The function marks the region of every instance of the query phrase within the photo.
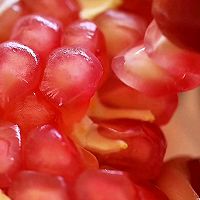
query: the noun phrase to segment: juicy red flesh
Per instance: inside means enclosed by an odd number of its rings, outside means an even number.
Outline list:
[[[146,32],[145,39],[145,49],[148,54],[154,61],[156,63],[161,67],[167,71],[175,78],[177,86],[179,91],[185,91],[196,87],[200,82],[200,55],[197,53],[184,49],[182,49],[178,47],[173,44],[164,36],[163,36],[161,32],[154,21],[153,21],[148,28]]]
[[[171,1],[167,0],[154,0],[152,8],[155,19],[164,35],[168,38],[173,42],[179,46],[194,50],[199,52],[200,50],[200,40],[199,36],[200,30],[200,11],[199,13],[200,2],[199,0],[195,0],[191,1],[187,0],[175,0]]]
[[[90,51],[99,59],[102,64],[104,72],[103,75],[101,82],[104,82],[107,77],[108,77],[110,69],[109,70],[109,65],[106,51],[104,35],[102,33],[94,22],[85,20],[86,21],[76,21],[65,28],[64,38],[63,45],[67,46],[71,46],[78,47],[86,49]]]
[[[125,109],[147,110],[151,111],[155,117],[155,123],[160,125],[167,124],[171,118],[177,107],[178,103],[178,98],[177,94],[170,95],[159,97],[154,97],[148,96],[135,90],[132,88],[124,84],[120,81],[113,75],[113,77],[108,80],[104,85],[99,92],[99,97],[102,103],[110,107]],[[122,97],[124,98],[119,98]]]
[[[125,50],[138,43],[138,41],[142,40],[143,38],[146,27],[146,21],[138,16],[134,15],[121,11],[114,10],[110,10],[98,16],[95,20],[95,22],[103,33],[105,37],[108,53],[111,58],[117,55],[124,50]],[[115,31],[115,34],[113,34],[113,31]]]
[[[28,46],[34,50],[40,55],[42,59],[44,59],[48,56],[50,52],[61,45],[62,29],[62,25],[58,22],[56,20],[50,19],[36,15],[26,15],[18,20],[13,29],[12,36],[11,34],[11,39],[19,42],[27,46]]]
[[[18,2],[14,4],[13,4],[7,9],[2,13],[0,15],[0,28],[1,26],[0,33],[0,42],[3,42],[9,39],[10,35],[12,31],[12,29],[14,25],[19,18],[23,16],[27,13],[27,11],[25,7],[22,2]]]
[[[49,125],[45,125],[35,129],[30,132],[24,145],[24,159],[25,165],[27,169],[41,172],[45,172],[51,174],[63,176],[66,180],[70,181],[74,180],[77,176],[83,169],[83,163],[81,155],[75,146],[70,139],[66,137],[64,138],[56,129]]]
[[[112,68],[116,76],[124,83],[130,87],[148,95],[157,96],[162,96],[170,94],[174,94],[177,93],[177,86],[175,81],[168,72],[163,69],[158,65],[151,60],[146,53],[143,45],[135,47],[120,55],[115,57],[112,62]]]
[[[62,23],[67,24],[77,19],[78,19],[79,6],[76,0],[50,0],[52,1],[46,0],[22,0],[27,7],[31,10],[31,12],[46,16],[55,18],[61,21]]]
[[[131,200],[135,199],[140,200],[169,200],[160,190],[153,186],[138,185],[130,180],[126,174],[120,171],[110,170],[91,170],[83,172],[77,180],[74,187],[74,195],[76,200],[100,200],[98,199],[108,200],[112,199],[119,200]]]
[[[8,187],[11,183],[14,176],[19,172],[21,164],[21,140],[19,127],[17,125],[9,123],[1,123],[0,126],[0,188],[4,188]]]
[[[80,48],[64,47],[54,51],[50,56],[44,73],[43,79],[40,86],[40,90],[47,99],[59,107],[69,107],[77,102],[89,102],[90,99],[94,94],[98,86],[99,81],[101,78],[103,71],[102,67],[100,63],[96,57],[90,52]]]
[[[45,200],[68,200],[70,199],[67,192],[67,186],[65,182],[62,177],[59,177],[32,171],[21,171],[13,182],[10,188],[9,189],[8,193],[12,200],[40,200],[38,199]]]
[[[161,169],[166,148],[166,142],[163,134],[161,130],[155,125],[148,123],[132,120],[114,120],[110,121],[103,121],[99,122],[99,126],[98,130],[100,134],[104,136],[114,140],[118,139],[125,141],[128,145],[127,149],[123,150],[119,152],[101,154],[101,152],[97,153],[97,157],[102,165],[110,166],[118,169],[125,170],[131,173],[135,179],[142,180],[146,180],[155,179],[158,175]]]
[[[74,187],[75,199],[80,200],[100,200],[98,199],[110,200],[111,198],[117,200],[130,200],[135,199],[136,195],[131,182],[125,174],[121,172],[113,171],[102,171],[94,170],[92,171],[86,171],[82,174],[81,175],[76,182]]]
[[[34,128],[38,126],[41,126],[45,124],[50,124],[54,123],[55,120],[59,113],[55,108],[42,98],[42,96],[37,93],[38,94],[35,93],[28,95],[24,98],[17,99],[17,101],[11,105],[9,105],[9,107],[5,112],[4,119],[12,122],[18,124],[20,128],[23,135],[24,136],[26,136],[29,131]]]
[[[6,42],[0,44],[0,106],[4,108],[6,104],[12,101],[16,99],[14,98],[21,96],[25,96],[29,92],[33,91],[38,85],[41,77],[41,67],[37,56],[34,51],[27,47],[21,44],[14,42]]]

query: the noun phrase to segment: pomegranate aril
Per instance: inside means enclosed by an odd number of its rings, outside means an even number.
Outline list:
[[[100,165],[112,167],[116,169],[124,170],[128,171],[132,174],[135,179],[140,180],[149,180],[154,179],[158,176],[163,162],[163,158],[165,153],[166,147],[166,142],[164,136],[162,132],[156,125],[149,123],[140,121],[124,119],[125,120],[112,120],[102,121],[95,119],[96,123],[97,124],[89,123],[86,121],[79,125],[75,126],[75,130],[72,133],[72,138],[78,143],[85,148],[94,153],[97,157],[100,163]]]
[[[59,107],[69,107],[77,103],[77,102],[81,104],[87,102],[89,103],[90,98],[93,96],[98,86],[99,81],[101,78],[103,71],[101,64],[97,58],[93,54],[86,50],[80,48],[64,47],[56,50],[50,55],[44,74],[43,79],[40,86],[40,90],[47,99]],[[76,110],[73,111],[76,112]]]
[[[191,89],[198,86],[200,83],[200,55],[197,53],[184,49],[182,49],[176,46],[172,43],[163,35],[162,34],[159,29],[154,20],[149,26],[146,32],[145,39],[145,50],[148,54],[154,61],[156,63],[170,73],[175,79],[177,83],[178,89],[179,91],[183,91]]]
[[[34,50],[40,55],[42,59],[44,59],[48,56],[50,52],[61,45],[61,40],[63,31],[62,30],[62,25],[58,21],[40,16],[38,15],[28,15],[19,19],[15,25],[12,32],[11,39],[19,42],[23,44],[28,46]]]
[[[115,74],[122,82],[130,87],[148,95],[157,96],[162,96],[177,93],[177,86],[175,81],[168,72],[163,69],[158,65],[153,62],[148,56],[145,51],[144,45],[140,45],[129,50],[123,54],[115,57],[112,62],[112,68]]]
[[[152,112],[155,117],[155,123],[161,125],[166,124],[168,123],[177,107],[178,103],[178,98],[177,94],[159,97],[153,98],[155,97],[148,96],[133,89],[124,84],[118,79],[113,75],[104,85],[99,91],[99,97],[102,103],[109,107],[123,109],[146,110],[148,110]],[[119,98],[122,97],[124,98]]]
[[[108,53],[111,58],[117,55],[124,50],[138,43],[138,41],[142,40],[144,35],[145,30],[147,25],[145,20],[136,15],[132,15],[132,14],[121,11],[113,10],[109,10],[95,18],[95,22],[104,34],[106,42]],[[115,34],[113,34],[113,30],[115,30]]]
[[[12,105],[9,105],[5,112],[5,114],[4,119],[15,123],[19,125],[20,128],[23,135],[24,136],[26,136],[28,132],[29,131],[34,128],[45,124],[50,124],[54,123],[54,121],[59,114],[59,112],[55,108],[42,98],[42,96],[37,93],[34,93],[29,95],[24,98],[17,99],[15,103],[12,103]]]
[[[127,11],[132,12],[132,13],[137,14],[143,17],[149,21],[153,18],[151,11],[152,5],[152,0],[123,0],[123,3],[121,7],[120,8]]]
[[[189,1],[187,0],[175,0],[171,1],[167,0],[154,0],[153,2],[152,9],[154,17],[157,23],[164,35],[170,40],[177,45],[181,47],[183,47],[194,50],[199,52],[200,50],[200,40],[199,36],[200,30],[200,11],[199,13],[200,1],[198,0]]]
[[[21,140],[19,127],[17,125],[10,123],[2,123],[1,121],[0,126],[0,188],[4,188],[8,187],[11,183],[14,176],[19,172],[21,164]]]
[[[100,200],[98,199],[108,200],[112,199],[119,200],[130,200],[137,199],[137,195],[135,190],[133,189],[131,181],[128,178],[123,172],[104,170],[106,171],[94,170],[90,170],[92,171],[87,171],[83,172],[76,182],[74,188],[75,199],[80,200]]]
[[[8,193],[12,200],[56,200],[68,200],[70,199],[66,189],[68,189],[66,184],[62,177],[54,176],[37,172],[31,171],[21,171],[13,182],[10,188],[9,189]]]
[[[0,8],[0,28],[1,26],[0,33],[0,42],[3,42],[9,39],[13,27],[16,22],[20,17],[24,16],[27,12],[25,8],[25,7],[22,2],[11,3],[13,2],[11,1],[10,0],[11,4],[7,9],[2,11],[1,9],[3,9],[8,5],[10,4],[9,1],[5,1],[1,3]],[[6,6],[5,5],[6,3]]]
[[[37,14],[55,18],[59,20],[65,24],[68,24],[77,19],[78,19],[79,5],[77,1],[75,0],[50,0],[52,1],[46,0],[22,0],[25,4],[33,13],[37,13]]]
[[[37,55],[29,48],[19,43],[13,42],[6,42],[0,44],[0,107],[4,108],[7,103],[11,101],[20,96],[25,96],[29,92],[33,91],[38,85],[41,78],[41,74],[42,72]]]
[[[103,75],[101,82],[104,82],[107,77],[108,77],[110,69],[109,70],[109,65],[106,50],[104,37],[102,33],[94,22],[85,20],[86,21],[77,21],[71,24],[65,28],[65,33],[64,38],[63,45],[68,46],[80,47],[81,48],[87,49],[93,53],[100,61],[102,64],[104,72]]]
[[[133,120],[112,120],[108,121],[99,121],[99,126],[98,130],[101,135],[110,139],[116,140],[116,139],[124,141],[128,146],[127,148],[118,152],[108,153],[103,154],[100,152],[95,152],[100,162],[100,164],[104,164],[119,169],[129,171],[135,179],[142,180],[152,180],[156,178],[160,172],[164,157],[166,149],[166,142],[163,134],[159,127],[155,125],[150,123]]]
[[[84,168],[82,157],[80,153],[76,147],[73,143],[69,138],[65,138],[54,128],[50,125],[44,125],[44,126],[34,129],[29,133],[26,141],[24,145],[24,160],[26,169],[44,172],[51,174],[64,176],[66,180],[73,181]]]

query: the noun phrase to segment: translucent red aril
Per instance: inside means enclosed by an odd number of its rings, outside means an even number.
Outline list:
[[[79,48],[65,47],[56,50],[50,55],[44,74],[43,79],[40,86],[40,89],[44,96],[46,96],[48,99],[50,101],[59,107],[69,107],[78,102],[83,104],[87,103],[94,94],[98,86],[99,81],[101,78],[103,71],[102,67],[99,61],[93,54],[86,50]]]
[[[177,94],[170,95],[159,97],[153,98],[155,97],[148,96],[133,89],[124,84],[118,79],[114,76],[109,79],[99,91],[99,97],[102,103],[109,107],[123,109],[146,110],[148,110],[152,112],[155,117],[155,123],[161,125],[166,124],[171,118],[178,105],[178,99]],[[124,98],[119,98],[122,97]]]
[[[146,32],[145,39],[145,49],[148,54],[154,61],[171,74],[175,77],[178,86],[180,91],[184,91],[196,87],[200,84],[200,55],[197,53],[184,49],[182,49],[176,46],[172,43],[163,35],[162,34],[155,22],[154,20],[149,26]]]
[[[22,43],[23,44],[28,46],[34,50],[44,59],[48,56],[50,52],[61,45],[62,31],[62,25],[57,21],[53,19],[46,18],[38,15],[26,15],[18,20],[13,29],[12,36],[11,34],[11,39]]]
[[[79,6],[77,1],[75,0],[50,0],[52,1],[46,0],[22,0],[29,9],[34,13],[51,17],[55,18],[59,20],[65,24],[68,24],[73,21],[77,19],[78,19]]]
[[[102,33],[94,22],[85,20],[85,21],[80,20],[82,21],[77,21],[71,24],[65,28],[65,33],[64,38],[63,45],[68,46],[80,47],[81,48],[87,49],[93,53],[100,61],[102,64],[104,72],[103,74],[102,81],[100,82],[104,82],[107,77],[108,77],[110,69],[109,70],[109,65],[106,50],[104,37]]]
[[[199,36],[200,30],[200,11],[199,13],[200,1],[198,0],[189,1],[187,0],[175,0],[171,1],[167,0],[154,0],[153,3],[153,14],[157,23],[161,30],[171,41],[180,46],[183,47],[194,50],[199,52],[200,50],[200,40]]]
[[[140,15],[149,21],[153,18],[152,15],[151,11],[152,5],[152,0],[123,0],[123,3],[121,7],[120,8],[124,10],[126,10],[135,14],[139,14]]]
[[[85,148],[93,152],[97,157],[101,165],[110,166],[114,168],[128,171],[133,175],[134,179],[143,180],[147,180],[154,179],[159,174],[166,148],[166,144],[164,136],[160,129],[156,125],[140,121],[125,119],[127,120],[119,120],[97,121],[96,128],[98,132],[96,133],[94,128],[88,131],[91,131],[91,137],[89,132],[87,134],[87,141],[80,141],[88,127],[82,127],[82,133],[78,139],[81,143],[81,146],[85,144]],[[111,145],[107,146],[107,143]],[[99,135],[97,138],[97,133]],[[92,137],[93,132],[93,139]]]
[[[24,145],[24,159],[25,165],[27,169],[32,170],[49,173],[51,174],[64,176],[68,180],[72,181],[83,169],[83,161],[80,153],[75,146],[72,141],[68,138],[64,138],[56,129],[49,125],[45,125],[35,129],[30,132],[26,141]]]
[[[0,28],[1,26],[0,33],[0,42],[2,42],[8,40],[10,36],[12,29],[17,20],[21,17],[26,14],[27,11],[26,10],[24,6],[21,2],[14,3],[13,4],[11,0],[10,2],[12,3],[7,2],[9,1],[4,1],[0,6]],[[4,10],[4,8],[6,8],[5,4],[11,4],[8,8]]]
[[[117,200],[134,200],[132,199],[139,200],[168,200],[168,198],[160,191],[154,186],[148,186],[138,185],[130,180],[127,175],[123,171],[107,170],[92,170],[83,172],[77,180],[74,187],[74,195],[76,200],[101,200],[99,199],[106,200],[114,199]]]
[[[10,121],[11,121],[19,125],[20,128],[23,135],[23,136],[27,135],[28,131],[38,126],[42,126],[42,125],[50,123],[50,124],[54,123],[54,121],[59,114],[59,112],[51,105],[46,101],[37,93],[38,94],[35,93],[28,95],[25,98],[17,99],[17,101],[11,105],[6,109],[4,119]]]
[[[124,83],[130,87],[144,93],[148,95],[157,96],[162,96],[170,94],[173,94],[177,92],[177,88],[175,80],[172,78],[170,74],[158,65],[151,60],[146,53],[143,45],[132,48],[123,54],[120,55],[115,57],[112,62],[112,68],[116,76]]]
[[[138,43],[138,41],[142,40],[144,35],[145,30],[147,25],[145,20],[136,15],[135,15],[121,11],[114,10],[110,10],[98,16],[95,20],[95,22],[104,34],[106,41],[108,52],[111,58],[117,55],[122,51]],[[115,32],[113,35],[113,31]]]
[[[3,188],[8,187],[11,183],[13,178],[20,169],[21,161],[21,140],[19,127],[17,125],[10,123],[0,123],[0,188]]]
[[[40,200],[38,199],[45,200],[70,200],[69,196],[67,192],[67,186],[65,182],[62,177],[52,176],[50,175],[37,172],[29,171],[21,171],[13,182],[10,188],[9,189],[8,193],[12,200]]]
[[[85,171],[78,179],[74,187],[75,199],[80,200],[101,200],[99,199],[108,200],[112,199],[119,200],[131,200],[136,199],[137,195],[135,190],[133,189],[131,181],[128,178],[123,172],[113,171],[108,171],[92,170],[90,171]]]
[[[34,51],[27,47],[21,44],[14,42],[6,42],[0,44],[0,106],[3,107],[9,102],[20,96],[25,96],[28,92],[33,91],[39,83],[41,76],[41,69],[38,58],[34,52]]]

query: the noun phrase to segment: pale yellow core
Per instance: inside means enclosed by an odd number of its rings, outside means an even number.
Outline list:
[[[98,15],[106,11],[107,10],[111,9],[116,8],[122,4],[122,0],[79,0],[80,4],[82,8],[81,12],[80,13],[80,17],[83,19],[92,19]]]
[[[103,154],[119,152],[128,148],[128,144],[124,141],[123,140],[111,139],[105,137],[98,132],[97,127],[88,117],[85,117],[81,122],[75,125],[72,134],[73,139],[81,145],[82,147],[92,151],[95,152]]]
[[[128,119],[132,119],[145,121],[152,122],[156,119],[150,110],[139,110],[129,109],[113,108],[107,107],[102,104],[99,99],[97,95],[92,98],[88,112],[88,115],[92,117],[107,119],[124,119],[122,118]]]
[[[6,196],[0,189],[0,200],[12,200],[7,196]]]

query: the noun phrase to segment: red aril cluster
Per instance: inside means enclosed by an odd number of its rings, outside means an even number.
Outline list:
[[[112,200],[177,200],[182,199],[193,200],[199,196],[199,159],[181,162],[163,163],[167,145],[164,135],[159,126],[167,124],[175,111],[178,103],[178,93],[191,89],[200,85],[200,57],[198,52],[199,44],[195,34],[198,29],[198,22],[191,23],[191,20],[200,18],[196,8],[200,4],[195,1],[193,5],[188,1],[188,8],[184,7],[183,11],[177,9],[186,5],[186,0],[169,2],[162,0],[153,0],[153,13],[156,19],[148,26],[152,18],[151,9],[152,0],[124,0],[121,5],[113,0],[94,1],[86,0],[25,0],[9,2],[5,0],[0,5],[0,42],[0,72],[0,199],[25,200]],[[169,21],[162,20],[161,11],[167,15]],[[176,12],[170,7],[177,4]],[[119,4],[119,9],[105,9],[114,7]],[[179,37],[178,28],[184,33]],[[197,41],[194,46],[194,37]],[[185,13],[189,10],[195,12]],[[177,188],[181,191],[180,196]]]
[[[81,21],[76,21],[65,28],[64,33],[63,47],[64,46],[72,46],[87,49],[90,51],[98,58],[102,65],[103,69],[103,76],[101,82],[102,83],[108,78],[110,69],[107,56],[105,40],[103,34],[94,22],[86,20],[79,20]]]
[[[94,152],[97,157],[102,165],[110,166],[116,169],[126,170],[136,179],[141,180],[145,180],[147,179],[152,180],[156,178],[160,171],[162,165],[163,159],[166,149],[166,142],[163,134],[161,130],[157,127],[149,123],[131,120],[124,120],[100,121],[98,129],[99,133],[105,137],[114,140],[121,140],[126,142],[127,148],[123,150],[114,152]]]

